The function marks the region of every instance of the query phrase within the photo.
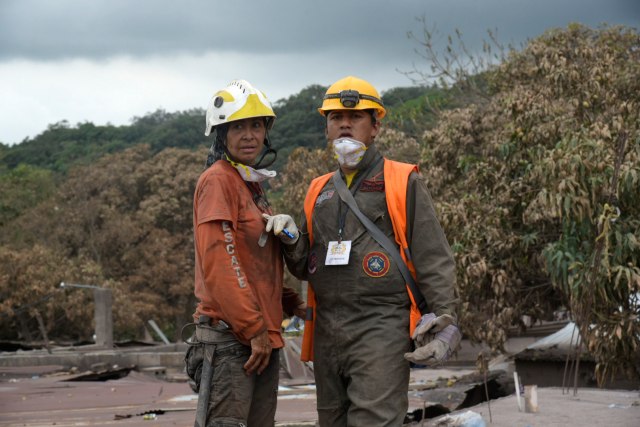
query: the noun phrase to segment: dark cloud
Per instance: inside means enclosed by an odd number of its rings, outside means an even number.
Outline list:
[[[447,33],[458,27],[473,41],[495,28],[508,41],[519,42],[538,35],[551,26],[563,27],[569,22],[581,22],[591,26],[604,22],[637,26],[640,19],[640,3],[636,0],[368,0],[324,0],[320,2],[297,0],[135,0],[86,1],[82,0],[3,0],[0,4],[0,59],[14,58],[52,60],[83,57],[96,59],[122,55],[134,56],[165,55],[180,53],[198,54],[213,51],[275,53],[333,52],[344,55],[354,49],[366,49],[389,56],[406,55],[412,48],[406,37],[406,31],[421,31],[415,18],[423,15],[441,31]]]
[[[72,57],[89,57],[96,58],[120,55],[151,55],[184,52],[228,51],[274,53],[330,49],[341,43],[352,46],[363,46],[370,42],[372,48],[377,45],[388,43],[389,38],[397,41],[403,38],[407,22],[412,19],[413,11],[420,8],[420,1],[399,2],[398,7],[387,1],[371,0],[307,2],[296,0],[173,1],[169,0],[112,0],[101,2],[88,2],[80,0],[10,0],[3,3],[0,21],[0,53],[5,57],[56,59]],[[400,27],[390,29],[391,21]]]
[[[565,27],[571,22],[579,22],[594,28],[603,22],[638,27],[640,20],[640,0],[211,0],[0,0],[0,92],[9,102],[0,103],[0,142],[13,143],[38,134],[49,125],[60,121],[126,124],[131,118],[159,108],[176,111],[205,106],[212,91],[224,87],[232,78],[245,78],[267,92],[272,100],[288,97],[313,83],[326,85],[349,74],[367,79],[382,92],[394,87],[411,85],[411,81],[400,71],[422,70],[428,73],[430,65],[413,51],[421,45],[406,38],[410,30],[420,39],[424,27],[415,19],[424,16],[430,30],[435,28],[435,49],[441,52],[448,36],[458,29],[462,32],[465,45],[472,51],[481,47],[489,29],[496,30],[501,43],[520,46],[525,40],[536,37],[551,27]]]

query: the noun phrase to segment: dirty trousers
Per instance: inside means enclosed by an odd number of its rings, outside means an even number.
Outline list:
[[[369,346],[366,341],[360,341],[355,348],[315,352],[314,372],[316,380],[318,419],[320,427],[400,427],[404,420],[408,405],[409,364],[403,357],[404,348],[400,346],[390,350],[388,346]]]
[[[274,426],[277,400],[279,373],[279,349],[273,349],[267,368],[259,375],[255,373],[247,377],[243,367],[251,353],[251,348],[238,342],[231,343],[218,344],[215,356],[211,391],[208,408],[207,427],[237,427],[244,426],[253,427]]]

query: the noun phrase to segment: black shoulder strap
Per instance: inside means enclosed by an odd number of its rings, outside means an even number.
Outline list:
[[[426,302],[407,266],[401,256],[396,244],[389,239],[373,222],[360,211],[352,194],[347,187],[342,178],[339,170],[333,174],[332,179],[335,187],[340,197],[352,211],[369,232],[374,239],[391,255],[411,291],[414,300],[418,308],[423,315],[427,312]]]

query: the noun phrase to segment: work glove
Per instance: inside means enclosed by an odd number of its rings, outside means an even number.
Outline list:
[[[404,358],[409,361],[418,364],[433,366],[439,365],[449,359],[453,353],[458,347],[461,340],[461,334],[454,322],[454,318],[449,315],[436,316],[432,312],[422,317],[415,330],[413,336],[416,350],[410,353],[405,353]]]
[[[284,244],[291,245],[296,243],[299,238],[299,232],[294,220],[291,216],[284,214],[273,215],[263,214],[263,218],[267,221],[265,228],[266,233],[273,230],[273,234],[278,237]]]
[[[429,313],[422,316],[415,329],[412,338],[416,344],[416,348],[423,346],[432,340],[433,336],[429,336],[437,333],[446,328],[447,326],[455,324],[455,320],[452,315],[446,314],[437,317],[434,313]]]

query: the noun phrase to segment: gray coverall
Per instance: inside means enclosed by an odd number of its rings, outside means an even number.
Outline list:
[[[372,237],[346,205],[342,202],[330,179],[317,198],[312,220],[314,241],[310,248],[305,220],[301,225],[302,234],[296,245],[285,248],[285,259],[290,270],[296,277],[311,282],[316,296],[316,310],[314,344],[314,369],[317,392],[317,403],[320,426],[401,426],[408,406],[409,363],[402,356],[410,350],[409,321],[410,301],[404,280],[393,259]],[[443,231],[436,217],[432,201],[422,177],[412,172],[409,179],[407,199],[407,235],[412,258],[417,272],[417,283],[427,302],[429,310],[437,315],[455,314],[456,297],[454,289],[455,266],[451,251]],[[368,149],[351,184],[359,186],[354,196],[361,211],[395,242],[393,229],[385,199],[382,157],[373,144]],[[348,265],[325,265],[328,243],[338,240],[339,224],[343,224],[343,239],[352,241]]]

